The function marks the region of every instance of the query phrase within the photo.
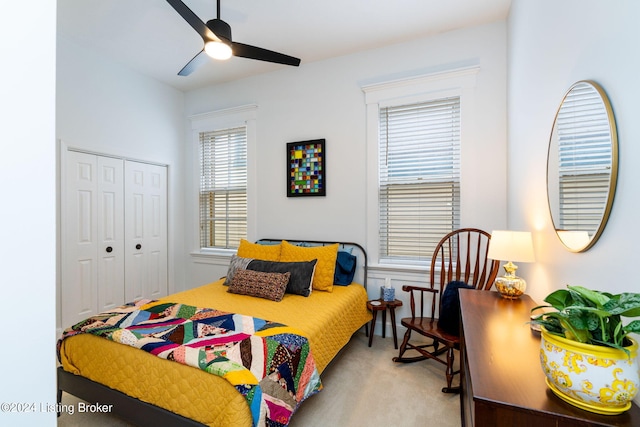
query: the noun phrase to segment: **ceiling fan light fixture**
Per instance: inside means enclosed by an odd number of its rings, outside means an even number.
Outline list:
[[[210,41],[206,43],[204,48],[207,55],[215,59],[221,60],[225,60],[229,59],[232,55],[232,51],[231,47],[227,44],[223,42],[219,41]]]
[[[177,73],[181,76],[186,76],[190,74],[206,60],[206,56],[221,60],[225,60],[233,56],[293,66],[299,66],[301,61],[297,58],[262,48],[232,41],[231,28],[229,24],[220,19],[220,0],[217,0],[217,18],[204,22],[181,0],[167,0],[170,6],[199,34],[203,41],[205,47],[195,56]]]

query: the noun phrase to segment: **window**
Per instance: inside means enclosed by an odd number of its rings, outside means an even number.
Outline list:
[[[378,182],[379,224],[379,255],[381,260],[409,262],[430,260],[437,244],[444,235],[460,226],[460,96],[455,96],[409,104],[388,106],[379,108],[379,178]]]
[[[481,164],[495,154],[493,141],[488,141],[479,147],[476,122],[481,118],[476,100],[476,78],[480,68],[474,65],[371,84],[363,86],[367,111],[367,229],[368,251],[373,267],[383,269],[404,269],[420,271],[429,267],[434,248],[445,234],[466,224],[478,224],[486,206],[487,194],[477,190],[474,180]]]
[[[200,149],[200,189],[199,193],[200,227],[200,248],[235,248],[239,246],[240,239],[247,237],[247,133],[246,126],[212,131],[204,131],[199,133]]]

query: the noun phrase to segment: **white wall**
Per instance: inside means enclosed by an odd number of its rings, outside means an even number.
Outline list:
[[[65,146],[168,165],[169,229],[168,241],[169,249],[169,292],[183,289],[184,265],[185,260],[183,198],[184,178],[184,121],[183,117],[184,97],[182,92],[139,74],[78,45],[59,34],[58,39],[57,68],[56,136]]]
[[[532,230],[537,261],[533,264],[520,266],[519,275],[528,279],[528,293],[540,303],[550,291],[572,284],[613,292],[640,292],[640,286],[635,279],[638,258],[635,246],[640,239],[640,229],[636,226],[640,205],[636,184],[639,178],[640,144],[636,143],[640,136],[639,106],[640,90],[637,75],[640,60],[633,47],[640,36],[637,18],[640,14],[640,3],[630,0],[607,2],[596,0],[541,0],[533,1],[513,0],[509,21],[509,73],[508,123],[510,168],[508,177],[509,189],[508,219],[510,228]],[[556,237],[547,208],[546,191],[546,159],[548,143],[555,114],[563,95],[574,82],[585,79],[596,80],[608,94],[616,117],[620,155],[617,190],[612,211],[605,230],[594,247],[583,253],[568,253]],[[636,403],[640,404],[640,397],[636,397]]]
[[[3,153],[0,157],[0,193],[2,197],[2,208],[0,212],[0,234],[2,242],[0,249],[0,279],[3,304],[0,314],[5,341],[0,357],[2,375],[0,425],[23,426],[55,426],[56,412],[37,411],[28,413],[4,411],[4,403],[56,403],[55,360],[55,246],[55,47],[55,3],[48,0],[28,0],[14,3],[0,14],[0,49],[3,65],[0,74],[0,125]]]
[[[514,0],[509,20],[509,84],[508,89],[509,191],[508,220],[510,228],[533,231],[537,263],[520,266],[519,274],[528,280],[528,292],[539,302],[552,290],[563,287],[567,283],[616,292],[640,292],[640,286],[635,279],[638,258],[636,254],[640,233],[637,220],[640,207],[637,184],[639,178],[640,144],[636,143],[640,136],[639,106],[640,88],[637,73],[640,61],[635,44],[640,38],[640,27],[636,19],[640,14],[640,3],[630,0],[607,2],[595,0],[546,0],[530,1]],[[548,142],[555,114],[563,95],[574,82],[589,78],[601,84],[609,96],[617,122],[620,156],[617,192],[609,221],[599,241],[585,253],[571,253],[565,250],[555,235],[547,207],[546,192],[546,161]]]
[[[464,165],[472,168],[472,179],[462,185],[475,187],[475,197],[483,201],[470,217],[474,223],[464,224],[489,230],[506,227],[506,22],[501,22],[475,28],[453,31],[424,39],[309,64],[304,63],[298,68],[287,68],[276,72],[186,93],[186,116],[250,104],[257,104],[258,212],[257,229],[251,238],[275,237],[354,241],[366,245],[366,178],[366,108],[362,86],[469,65],[479,65],[473,115],[476,121],[475,148],[487,161],[478,161],[476,156]],[[286,142],[326,138],[328,182],[326,198],[287,198],[285,194],[286,183],[285,160]],[[199,256],[188,268],[190,275],[188,282],[193,286],[215,280],[226,272],[226,266],[205,264]],[[378,298],[377,281],[389,275],[398,290],[406,280],[426,280],[425,271],[418,275],[395,271],[373,271],[369,294]],[[186,219],[196,221],[197,194],[193,190],[187,197]],[[197,241],[194,230],[187,234],[188,250],[197,250]],[[187,157],[195,159],[192,140],[188,140],[191,152]]]

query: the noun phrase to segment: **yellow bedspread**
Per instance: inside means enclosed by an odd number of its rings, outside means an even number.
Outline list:
[[[88,334],[83,334],[66,339],[62,344],[60,352],[62,365],[65,370],[88,378],[143,401],[153,404],[210,426],[251,426],[251,414],[244,398],[235,388],[224,379],[197,369],[162,359],[143,351]],[[301,330],[308,339],[319,373],[323,371],[336,354],[349,340],[352,334],[372,318],[366,307],[367,293],[361,285],[351,285],[346,287],[336,286],[331,293],[315,291],[308,297],[288,294],[279,302],[248,296],[227,293],[221,281],[168,296],[164,300],[249,315],[285,324]],[[197,391],[191,385],[195,383],[199,384]]]

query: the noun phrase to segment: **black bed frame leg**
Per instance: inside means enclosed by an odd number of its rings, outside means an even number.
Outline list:
[[[58,389],[57,392],[57,405],[58,409],[57,413],[57,417],[60,417],[61,413],[59,408],[61,408],[62,392],[63,392],[62,389]]]

